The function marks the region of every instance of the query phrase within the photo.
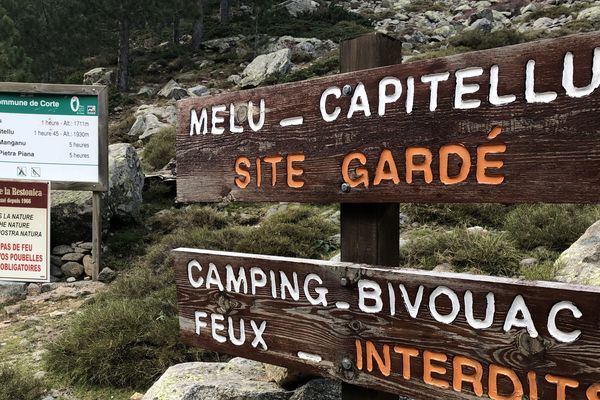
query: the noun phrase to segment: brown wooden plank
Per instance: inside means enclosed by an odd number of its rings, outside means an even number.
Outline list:
[[[531,399],[532,387],[537,386],[538,399],[558,399],[554,376],[570,385],[566,389],[566,399],[597,399],[600,386],[600,288],[544,282],[525,282],[509,279],[461,274],[434,274],[426,271],[400,270],[356,264],[187,249],[174,250],[178,302],[182,338],[187,344],[334,377],[350,383],[419,398],[454,399],[476,399],[475,385],[464,382],[459,391],[453,390],[455,361],[482,367],[481,389],[484,395],[490,394],[490,371],[505,367],[508,374],[515,374],[526,396]],[[484,321],[487,305],[486,296],[493,294],[495,307],[491,326],[475,329],[467,317],[465,296],[470,292],[473,298],[473,319]],[[548,322],[551,310],[567,302],[582,312],[578,319],[565,309],[556,314],[556,328],[566,333],[580,331],[574,342],[565,342]],[[525,316],[519,312],[515,318],[507,316],[521,296],[538,336],[528,333],[526,328],[510,325],[505,329],[506,320],[517,322]],[[360,306],[360,287],[377,284],[381,290],[381,311]],[[411,360],[409,380],[404,378],[403,359],[395,346],[419,351]],[[235,339],[241,337],[239,319],[244,319],[246,340],[238,346],[231,343],[228,334],[229,316],[233,321]],[[293,282],[298,279],[298,296],[296,301],[288,291],[281,299],[282,276]],[[400,287],[401,283],[405,287],[410,303],[414,303],[419,290],[423,291],[422,301],[411,317]],[[227,290],[227,271],[237,279],[243,266],[248,290],[243,283],[237,291],[232,285]],[[457,318],[448,317],[455,310],[448,296],[440,295],[430,307],[431,294],[441,290],[458,299]],[[498,393],[509,396],[514,387],[505,376],[498,379]],[[262,336],[267,350],[258,342],[252,346],[255,336],[250,320],[258,327],[266,322]],[[432,373],[433,380],[425,378],[426,350],[432,366],[441,371]],[[256,276],[255,282],[261,281],[262,272],[265,277],[265,287],[258,287],[252,295],[251,276]],[[380,362],[366,354],[366,345],[370,342],[381,358]],[[318,297],[317,289],[326,289],[327,306],[320,301],[309,301]],[[206,323],[196,335],[195,312],[206,312],[206,316],[199,315],[199,321]],[[363,302],[366,307],[376,306],[377,302],[364,295]],[[474,374],[475,370],[463,366],[464,375]],[[390,353],[390,362],[385,361],[386,344]],[[217,338],[224,338],[223,344],[213,338],[213,327]],[[192,279],[188,278],[188,265],[197,265],[190,269]],[[357,354],[363,354],[361,369]],[[310,273],[310,277],[306,292],[304,286]],[[200,284],[198,288],[192,286],[192,282]],[[447,361],[435,361],[446,356]],[[390,291],[395,295],[391,302]],[[357,351],[357,339],[361,350]]]
[[[229,93],[217,96],[187,99],[179,102],[177,145],[178,179],[178,199],[183,202],[232,200],[323,202],[469,202],[475,199],[479,202],[595,202],[600,201],[600,136],[598,130],[599,90],[577,98],[568,96],[562,84],[564,58],[567,51],[574,54],[574,86],[582,87],[591,83],[593,51],[600,41],[600,32],[594,32],[418,62],[349,73],[296,83]],[[223,134],[190,135],[190,122],[193,109],[200,115],[202,109],[212,110],[211,105],[239,105],[235,111],[245,132],[232,134],[229,130],[228,111],[216,113],[225,120]],[[358,82],[365,85],[372,115],[368,117],[358,110],[349,120],[347,114],[352,95],[328,99],[327,109],[330,113],[338,105],[341,109],[340,117],[332,122],[323,122],[319,104],[322,93],[331,86],[357,88]],[[444,184],[440,181],[439,152],[441,147],[449,144],[463,145],[469,153],[471,164],[466,180],[457,184]],[[347,192],[342,189],[342,160],[355,150],[365,155],[370,184],[368,189],[361,185]],[[501,169],[488,168],[485,173],[490,176],[501,175],[505,180],[500,184],[481,184],[476,180],[477,148],[487,144],[506,145],[505,153],[486,156],[490,160],[501,160],[505,163]],[[406,184],[405,152],[408,147],[425,147],[432,152],[432,183],[425,183],[422,172],[415,172],[412,184]],[[464,100],[481,100],[481,105],[474,109],[456,109],[454,105],[457,69],[482,67],[483,75],[463,80],[469,85],[479,83],[477,93],[463,95]],[[400,78],[403,87],[402,96],[396,103],[387,105],[385,116],[378,116],[378,83],[387,76]],[[374,186],[373,180],[380,153],[386,149],[391,150],[400,180],[398,185],[387,179]],[[558,98],[548,103],[532,103],[525,100],[526,66],[530,60],[535,61],[535,93],[555,91]],[[252,101],[257,107],[261,99],[265,100],[265,124],[257,133],[251,130],[242,105]],[[424,74],[449,72],[448,80],[439,84],[437,110],[430,112],[430,84],[420,82]],[[285,172],[287,155],[303,154],[306,160],[292,164],[305,172],[293,180],[305,182],[302,188],[288,187]],[[516,101],[503,105],[492,105],[489,100],[491,68],[494,64],[499,67],[498,96],[515,95]],[[281,155],[284,160],[277,165],[277,183],[271,187],[271,165],[262,161],[262,187],[256,188],[256,157]],[[244,190],[235,185],[235,160],[243,155],[250,159],[251,183]],[[414,108],[410,114],[406,113],[407,79],[414,76]],[[280,120],[300,116],[304,118],[301,126],[280,126]],[[449,162],[449,176],[457,176],[461,166],[452,155]],[[501,127],[501,134],[492,140],[487,138],[495,127]],[[358,164],[355,160],[351,165],[351,176]]]
[[[399,204],[355,203],[342,203],[340,207],[341,255],[341,261],[398,267],[399,263]],[[341,73],[402,63],[402,42],[377,32],[360,36],[356,38],[344,41],[340,45],[340,59]],[[342,400],[361,400],[365,399],[382,400],[397,400],[398,396],[383,392],[344,383],[342,383]]]

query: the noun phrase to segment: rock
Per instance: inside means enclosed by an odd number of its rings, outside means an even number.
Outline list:
[[[489,33],[492,31],[493,27],[492,22],[484,18],[482,18],[477,20],[470,25],[466,28],[465,27],[465,31],[480,31],[484,33]]]
[[[315,38],[297,38],[290,36],[282,36],[275,41],[271,41],[265,48],[266,53],[270,53],[284,49],[291,49],[291,59],[305,61],[312,60],[321,56],[337,48],[337,46],[332,40],[322,40]]]
[[[51,265],[54,266],[60,267],[63,263],[60,256],[51,255],[50,258]]]
[[[133,146],[125,143],[117,143],[109,146],[109,175],[108,179],[109,187],[108,192],[103,193],[102,223],[105,232],[107,232],[112,218],[117,218],[122,221],[137,221],[142,203],[142,192],[144,177],[139,158]],[[53,190],[51,194],[52,200],[52,211],[51,238],[58,238],[62,241],[75,242],[83,238],[90,241],[92,229],[92,193],[88,191],[61,191]],[[70,246],[68,252],[74,252]]]
[[[559,256],[555,264],[557,268],[556,280],[569,283],[573,283],[587,285],[600,285],[600,220],[590,226],[581,237]]]
[[[242,79],[240,75],[234,74],[235,75],[230,75],[227,79],[227,81],[234,84],[234,85],[238,85],[241,80]]]
[[[55,283],[43,283],[41,286],[41,292],[44,293],[45,293],[56,290],[58,287],[59,286]]]
[[[93,249],[93,243],[91,242],[80,242],[82,243],[78,243],[77,246],[78,247],[85,250],[90,251],[94,250]]]
[[[76,279],[77,279],[81,278],[84,272],[84,268],[81,264],[74,262],[66,262],[61,268],[62,271],[67,278],[67,279],[72,277]]]
[[[438,265],[431,271],[436,272],[453,272],[453,270],[452,266],[448,263],[443,263]]]
[[[109,86],[115,83],[115,78],[114,69],[99,67],[99,68],[95,68],[89,71],[84,74],[83,83],[86,85],[105,85]]]
[[[317,10],[319,6],[318,2],[311,0],[288,0],[278,4],[277,7],[281,7],[285,8],[290,15],[295,17],[299,14],[304,13],[311,13]]]
[[[336,262],[340,262],[341,260],[341,253],[337,253],[333,255],[329,260],[330,261]]]
[[[202,43],[202,47],[207,50],[216,51],[220,53],[224,53],[235,48],[241,41],[245,40],[246,37],[239,35],[229,37],[216,39],[205,41]]]
[[[152,97],[157,94],[157,89],[153,87],[149,86],[143,86],[138,90],[137,95],[140,96]]]
[[[140,160],[135,149],[132,145],[124,143],[117,143],[109,146],[109,183],[108,198],[105,202],[105,208],[108,208],[112,218],[117,218],[122,221],[135,221],[139,220],[142,203],[142,193],[144,182],[144,175],[142,171]]]
[[[577,19],[578,20],[586,20],[594,24],[600,22],[600,6],[594,6],[583,10],[578,14]]]
[[[116,277],[117,276],[116,272],[111,269],[107,267],[104,267],[99,273],[98,277],[98,281],[102,282],[103,283],[109,283],[113,281]]]
[[[143,394],[137,392],[133,394],[129,399],[130,400],[142,400],[143,398]]]
[[[277,74],[287,73],[291,66],[291,49],[283,49],[275,52],[258,56],[246,67],[242,73],[242,78],[239,85],[244,88],[257,86],[264,82],[268,77]]]
[[[172,105],[165,106],[153,105],[142,105],[135,111],[134,116],[137,117],[141,115],[146,115],[151,114],[156,116],[160,121],[165,123],[169,125],[175,125],[177,121],[177,111],[176,106]]]
[[[550,18],[546,17],[543,17],[536,19],[532,25],[533,29],[547,29],[551,27],[554,23],[554,20]]]
[[[87,255],[83,258],[82,262],[83,261],[85,275],[90,276],[92,276],[93,266],[94,265],[92,256],[88,255]]]
[[[17,304],[15,305],[13,305],[4,307],[4,313],[9,317],[11,317],[15,315],[20,312],[21,308],[21,305]]]
[[[31,283],[27,286],[27,294],[30,296],[35,296],[41,294],[41,284]]]
[[[199,97],[202,96],[208,95],[210,94],[210,90],[205,86],[201,85],[197,85],[187,90],[191,95]]]
[[[128,133],[129,136],[138,137],[143,140],[149,137],[162,129],[168,128],[176,123],[176,110],[175,106],[160,107],[155,105],[143,105],[138,108],[134,114],[136,120],[130,129]]]
[[[180,364],[170,367],[150,389],[144,395],[143,400],[206,400],[210,399],[227,400],[289,400],[292,394],[266,379],[266,375],[261,363],[235,358],[227,363],[215,363],[197,362]]]
[[[276,383],[280,386],[287,389],[292,389],[297,387],[311,379],[315,375],[312,375],[297,371],[287,368],[264,363],[263,365],[265,370],[267,380]]]
[[[26,288],[27,284],[19,282],[0,282],[0,304],[20,300],[25,298],[27,293]]]
[[[290,399],[291,400],[342,400],[342,393],[341,382],[329,379],[316,379],[310,381],[296,391]]]
[[[66,279],[66,282],[69,283],[73,283],[77,281],[78,280],[74,277],[70,277]]]
[[[70,261],[79,262],[83,259],[84,255],[83,253],[68,253],[64,255],[63,255],[61,259],[62,261],[66,262]]]
[[[430,22],[434,23],[438,23],[441,21],[445,20],[445,16],[442,12],[430,10],[429,10],[424,13],[424,15]]]
[[[65,275],[64,274],[62,271],[61,266],[59,266],[52,264],[50,270],[51,276],[53,276],[57,278],[61,278]]]
[[[179,85],[175,80],[171,80],[158,92],[158,96],[172,99],[179,100],[186,97],[189,97],[189,94],[187,90]]]
[[[68,253],[71,253],[73,250],[72,246],[64,245],[61,245],[53,247],[52,252],[52,254],[58,256],[62,256]]]
[[[481,235],[486,234],[489,232],[487,230],[482,227],[478,226],[473,226],[475,227],[470,227],[466,228],[466,232],[471,235]]]

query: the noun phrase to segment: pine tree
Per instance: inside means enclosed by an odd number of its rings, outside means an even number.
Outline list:
[[[0,7],[0,78],[4,81],[23,81],[31,79],[31,59],[26,56],[24,50],[19,44],[20,38],[13,21],[6,13],[4,9]]]

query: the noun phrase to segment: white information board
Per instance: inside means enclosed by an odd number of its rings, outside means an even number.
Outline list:
[[[0,92],[0,179],[61,182],[94,183],[100,182],[100,142],[99,137],[100,113],[98,96],[90,95],[19,93]]]
[[[49,182],[0,181],[0,281],[45,282],[49,282],[50,276],[49,231],[50,223]]]

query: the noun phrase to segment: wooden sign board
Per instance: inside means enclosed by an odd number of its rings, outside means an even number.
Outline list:
[[[178,200],[184,202],[213,202],[222,200],[320,202],[465,202],[583,202],[598,202],[600,198],[600,89],[600,31],[412,63],[354,72],[294,83],[180,101],[178,107],[177,153],[178,175]]]
[[[435,274],[423,271],[401,270],[345,263],[187,249],[174,250],[181,333],[186,344],[338,378],[353,384],[418,398],[455,399],[474,399],[485,395],[493,399],[600,399],[600,288],[575,286],[543,282],[533,282],[460,274]]]

